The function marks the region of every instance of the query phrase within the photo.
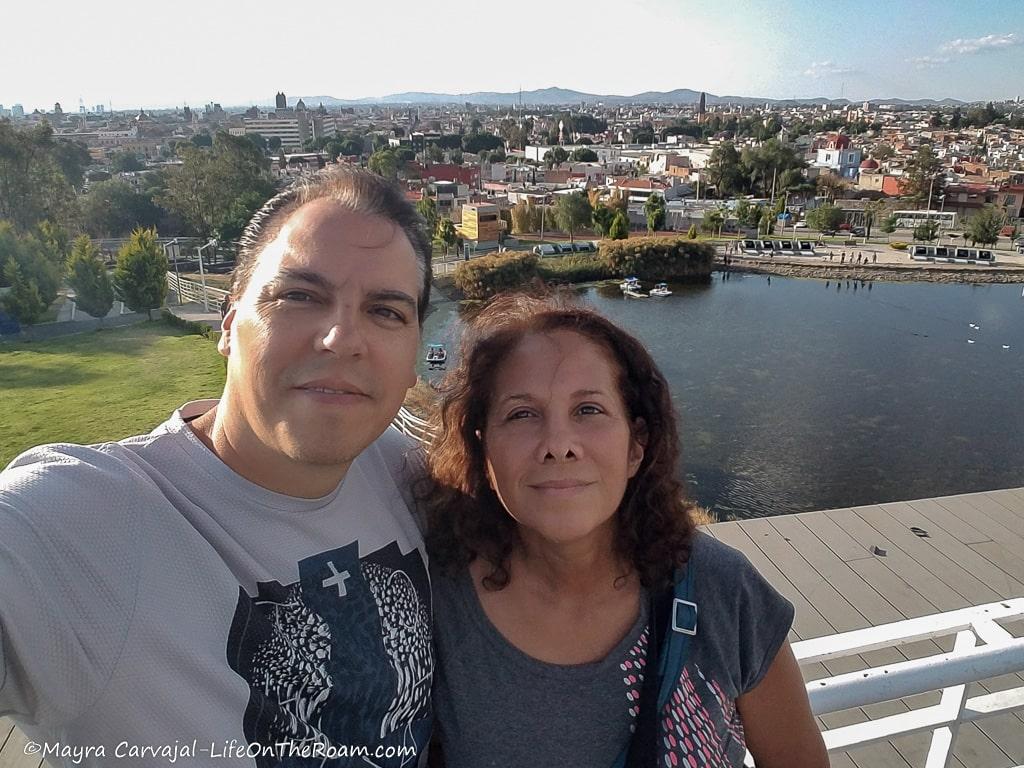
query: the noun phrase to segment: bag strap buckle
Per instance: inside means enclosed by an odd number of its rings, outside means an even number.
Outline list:
[[[673,602],[672,617],[672,627],[673,631],[692,636],[695,636],[697,632],[697,604],[691,601],[685,600],[681,598],[675,598]]]

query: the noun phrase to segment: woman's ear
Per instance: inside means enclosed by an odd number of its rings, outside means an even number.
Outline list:
[[[648,436],[646,423],[643,418],[637,417],[634,421],[632,427],[628,458],[628,478],[634,477],[640,466],[643,460]]]

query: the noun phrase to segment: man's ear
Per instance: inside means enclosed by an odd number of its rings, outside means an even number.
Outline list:
[[[628,478],[634,477],[640,466],[644,458],[648,435],[645,420],[639,417],[634,420],[631,430],[631,434],[628,457]]]
[[[218,350],[223,357],[227,358],[230,354],[230,348],[234,322],[236,315],[236,309],[233,302],[231,307],[225,316],[222,321],[222,331],[218,343]]]

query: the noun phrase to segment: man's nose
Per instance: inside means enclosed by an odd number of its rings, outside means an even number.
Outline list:
[[[367,344],[364,329],[360,321],[358,314],[350,311],[345,311],[338,313],[329,320],[329,325],[317,333],[317,347],[340,356],[361,356],[367,353]]]

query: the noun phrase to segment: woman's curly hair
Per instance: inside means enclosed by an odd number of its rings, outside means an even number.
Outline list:
[[[535,296],[520,294],[506,294],[493,299],[469,324],[463,336],[459,365],[442,381],[437,435],[428,452],[429,477],[418,493],[428,519],[427,543],[433,561],[450,574],[482,555],[495,567],[485,581],[487,588],[500,589],[509,583],[509,557],[519,542],[518,527],[488,483],[484,443],[477,434],[484,432],[497,369],[526,335],[565,331],[577,333],[606,350],[619,369],[619,387],[631,422],[642,425],[638,438],[644,443],[644,455],[637,472],[629,481],[616,515],[615,547],[620,558],[634,568],[646,589],[660,588],[670,582],[674,570],[688,559],[694,526],[681,483],[675,478],[679,452],[676,418],[667,382],[641,342],[596,312],[573,303],[563,295]]]

